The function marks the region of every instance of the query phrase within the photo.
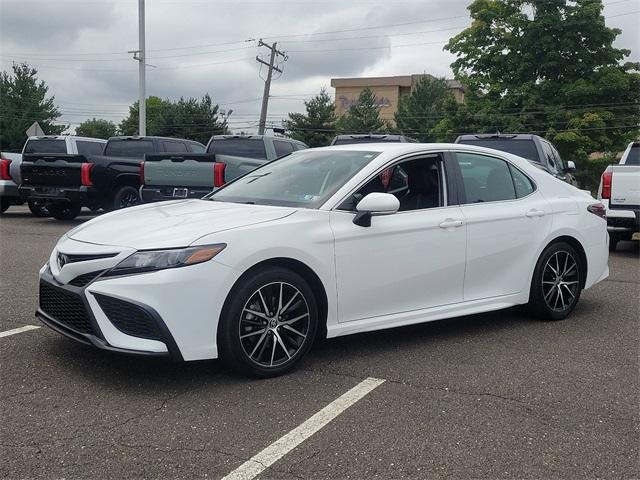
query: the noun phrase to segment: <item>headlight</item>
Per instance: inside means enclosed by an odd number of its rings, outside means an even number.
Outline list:
[[[147,272],[171,268],[181,267],[205,262],[212,259],[226,247],[226,244],[218,244],[214,245],[190,247],[178,249],[156,250],[139,251],[128,257],[107,273],[107,276],[122,275]]]

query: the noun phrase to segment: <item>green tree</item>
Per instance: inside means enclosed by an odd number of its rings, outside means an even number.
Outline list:
[[[394,117],[397,131],[422,142],[431,142],[448,139],[446,124],[440,122],[456,114],[458,105],[444,78],[435,78],[426,75],[420,79],[409,96],[401,98]]]
[[[117,135],[117,127],[114,122],[102,119],[92,118],[94,119],[86,120],[79,125],[76,129],[76,134],[80,136],[96,138],[107,139],[113,136]]]
[[[370,133],[383,131],[387,131],[389,127],[384,120],[379,117],[380,108],[377,103],[375,95],[370,88],[365,88],[360,94],[358,100],[352,104],[346,113],[337,120],[336,124],[336,128],[339,132],[348,133]]]
[[[55,97],[47,97],[48,89],[44,81],[38,81],[37,70],[24,63],[12,65],[13,74],[3,71],[0,75],[0,149],[17,151],[21,149],[26,139],[25,131],[36,120],[47,134],[60,134],[67,126],[53,124],[62,115],[54,103]]]
[[[622,62],[631,52],[613,47],[613,42],[621,30],[606,27],[601,0],[474,0],[468,8],[472,18],[472,25],[451,39],[446,48],[458,57],[452,64],[453,71],[467,87],[466,104],[467,117],[460,128],[470,128],[478,132],[528,132],[542,134],[555,143],[566,158],[584,162],[588,152],[619,150],[638,133],[638,105],[640,101],[640,65]]]
[[[191,98],[187,99],[181,98],[177,102],[153,96],[146,98],[147,122],[146,130],[148,135],[153,135],[173,137],[195,140],[206,144],[212,135],[227,133],[227,121],[220,121],[218,117],[219,106],[213,103],[211,98],[207,93],[201,100]],[[129,115],[119,124],[120,132],[124,135],[136,135],[138,131],[139,105],[136,101],[129,109]]]
[[[305,143],[310,147],[318,147],[328,145],[335,134],[333,130],[336,119],[335,116],[335,106],[333,101],[324,88],[319,94],[304,102],[306,110],[306,114],[298,113],[289,113],[289,119],[284,122],[285,126],[289,133],[290,137],[301,141]]]

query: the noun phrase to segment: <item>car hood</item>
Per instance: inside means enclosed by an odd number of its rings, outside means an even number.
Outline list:
[[[273,221],[290,215],[296,211],[290,208],[229,203],[200,200],[188,200],[186,201],[174,201],[143,205],[112,212],[96,218],[79,226],[67,233],[68,238],[79,241],[103,245],[108,245],[146,249],[171,248],[188,246],[199,238],[209,234],[265,222]]]

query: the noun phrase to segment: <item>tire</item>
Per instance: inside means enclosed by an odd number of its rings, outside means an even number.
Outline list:
[[[62,204],[55,204],[48,206],[48,211],[52,217],[58,220],[73,220],[78,216],[81,211],[82,206],[78,204],[68,203]]]
[[[36,200],[28,200],[28,207],[32,214],[37,217],[49,217],[50,215],[48,208],[45,204]]]
[[[578,253],[572,246],[564,242],[557,242],[546,248],[541,255],[536,265],[531,286],[529,307],[538,317],[544,320],[561,320],[567,318],[578,303],[584,283],[585,272]]]
[[[275,377],[291,371],[306,354],[313,343],[318,324],[318,309],[315,295],[306,281],[299,275],[291,270],[279,267],[265,267],[251,272],[243,277],[231,291],[225,303],[218,328],[218,343],[221,359],[231,368],[245,375],[261,378]]]
[[[127,185],[118,187],[118,188],[113,196],[111,208],[115,210],[141,204],[142,203],[139,194],[138,190],[134,187]]]
[[[610,235],[609,250],[611,252],[615,252],[617,248],[618,244],[621,239],[618,235]]]
[[[12,204],[11,198],[7,197],[0,197],[0,214],[5,212]]]

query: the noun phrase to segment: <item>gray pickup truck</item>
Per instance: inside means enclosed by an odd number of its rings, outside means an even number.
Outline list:
[[[141,198],[145,202],[168,200],[179,198],[201,198],[216,188],[266,163],[295,151],[309,148],[303,142],[283,137],[252,135],[216,135],[211,138],[207,146],[206,154],[180,153],[146,155],[141,174],[143,181],[140,191]]]

